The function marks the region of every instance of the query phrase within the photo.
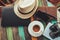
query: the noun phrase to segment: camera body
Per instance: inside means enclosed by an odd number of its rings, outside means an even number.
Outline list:
[[[55,24],[50,27],[51,32],[49,34],[52,39],[56,38],[60,36],[60,29],[57,24]]]

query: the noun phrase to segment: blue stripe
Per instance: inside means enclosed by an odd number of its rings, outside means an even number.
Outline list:
[[[18,29],[19,35],[21,40],[25,40],[24,28],[23,26],[19,26]]]

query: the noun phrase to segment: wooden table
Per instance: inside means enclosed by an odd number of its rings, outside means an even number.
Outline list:
[[[7,33],[7,29],[6,31],[7,28],[5,28],[1,27],[1,20],[2,16],[1,18],[2,14],[1,16],[2,7],[0,7],[0,40],[8,40],[8,39],[7,35],[8,37]],[[55,17],[57,17],[56,14],[56,7],[38,7],[37,11],[38,10],[45,12],[47,11],[47,14],[51,15]],[[12,40],[20,40],[21,38],[19,35],[18,27],[11,27],[12,32],[13,36],[12,34],[13,38]],[[25,39],[27,40],[31,40],[31,37],[28,32],[28,27],[27,26],[23,27],[24,29]],[[38,36],[38,40],[46,40],[44,39],[49,40],[44,37],[45,36],[40,36],[39,38]]]
[[[2,15],[1,15],[2,7],[0,7],[0,40],[22,40],[22,37],[21,36],[19,36],[19,30],[18,30],[18,27],[9,27],[10,28],[6,27],[6,28],[4,28],[1,26],[1,19],[3,18],[1,17]],[[54,16],[56,18],[57,16],[56,16],[56,7],[49,7],[47,6],[46,0],[39,0],[39,6],[37,10],[39,10],[45,12],[48,14]],[[23,31],[22,32],[24,32],[24,35],[25,35],[25,40],[32,40],[32,38],[31,37],[30,34],[28,33],[28,27],[27,26],[23,27]],[[43,36],[38,37],[37,40],[49,40]],[[11,32],[11,34],[10,33],[8,34],[8,32]],[[10,31],[7,31],[10,30]],[[13,37],[13,38],[10,38]],[[7,29],[9,29],[7,30]],[[10,37],[10,36],[12,36]],[[7,34],[8,34],[8,35]]]

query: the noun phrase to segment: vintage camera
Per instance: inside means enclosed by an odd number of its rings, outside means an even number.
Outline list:
[[[52,39],[56,38],[60,36],[60,29],[57,24],[55,24],[50,27],[51,32],[49,34]]]
[[[50,36],[52,39],[56,38],[60,36],[60,31],[59,30],[55,32],[50,32]]]

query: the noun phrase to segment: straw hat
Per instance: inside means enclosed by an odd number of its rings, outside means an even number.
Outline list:
[[[25,19],[29,18],[34,15],[35,12],[38,6],[38,0],[19,0],[19,2],[14,5],[14,11],[16,15],[20,18]]]

